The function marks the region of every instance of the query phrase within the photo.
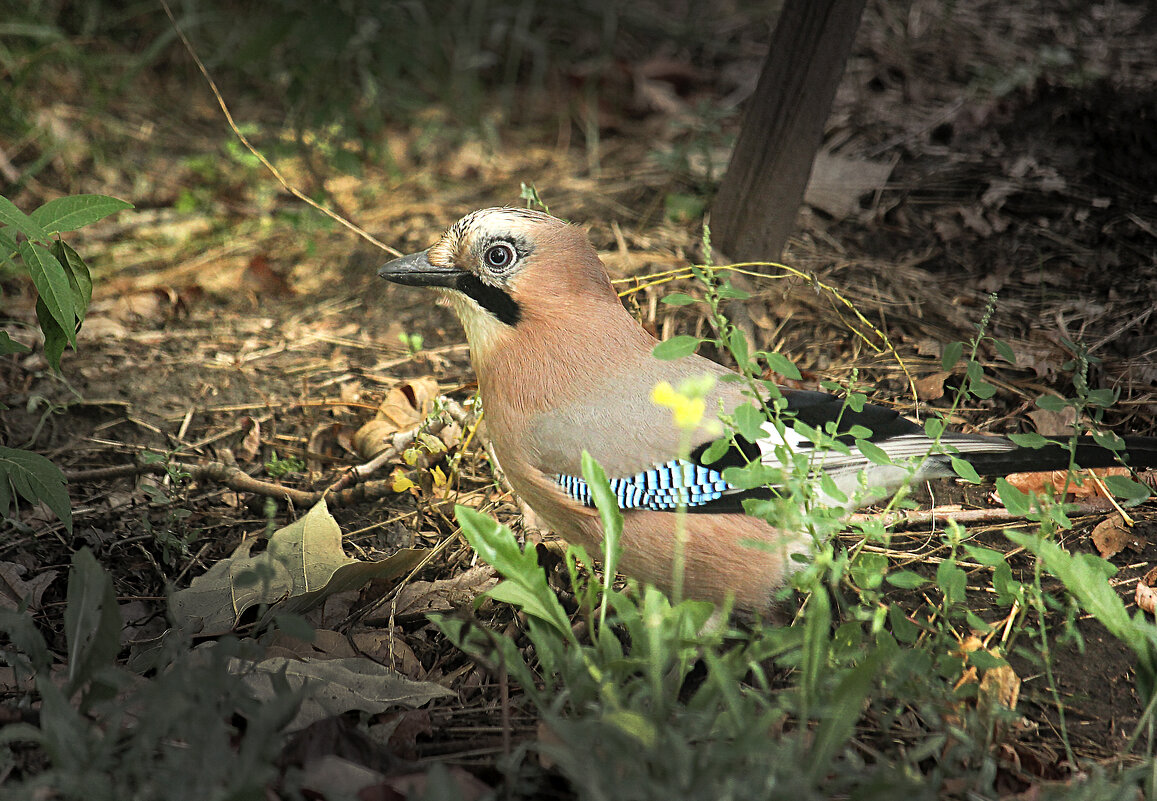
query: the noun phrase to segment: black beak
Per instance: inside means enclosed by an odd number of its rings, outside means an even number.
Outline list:
[[[428,251],[423,251],[398,258],[387,263],[379,269],[378,276],[392,282],[404,285],[442,287],[457,289],[459,280],[465,275],[461,270],[433,265],[428,259]]]

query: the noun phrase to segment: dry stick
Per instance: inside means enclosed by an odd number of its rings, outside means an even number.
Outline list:
[[[192,480],[218,482],[236,491],[287,500],[301,507],[312,506],[324,498],[331,507],[344,507],[363,502],[398,495],[391,480],[373,481],[336,492],[299,490],[254,478],[235,466],[217,462],[194,465],[176,462],[155,462],[76,471],[65,471],[67,481],[79,483],[146,474],[166,475],[172,470],[187,473]],[[417,466],[404,475],[416,485],[426,464],[420,458]]]
[[[234,134],[241,142],[263,165],[290,194],[329,217],[372,244],[392,255],[398,257],[403,256],[401,252],[381,242],[366,231],[342,216],[316,202],[290,184],[273,164],[260,152],[255,148],[237,126],[215,82],[178,24],[172,11],[166,0],[159,0],[178,36],[212,91],[224,115],[228,125]]]
[[[853,523],[882,519],[884,525],[901,527],[923,525],[940,520],[954,520],[962,524],[995,523],[1022,520],[1023,516],[1014,514],[1003,508],[956,510],[950,511],[937,509],[879,514],[853,514],[847,519]],[[1108,499],[1098,498],[1086,502],[1075,504],[1070,511],[1076,515],[1097,514],[1112,510],[1113,505]]]

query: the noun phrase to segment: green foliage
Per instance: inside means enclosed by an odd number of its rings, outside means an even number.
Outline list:
[[[68,531],[72,530],[71,507],[63,475],[58,468],[43,456],[27,451],[0,446],[0,517],[7,517],[12,510],[16,495],[32,503],[43,502],[65,525]]]
[[[38,292],[36,314],[44,336],[44,353],[49,364],[58,372],[65,345],[76,347],[76,334],[83,322],[92,294],[92,280],[88,268],[77,252],[58,237],[60,233],[76,230],[132,206],[124,201],[100,195],[77,195],[48,201],[27,215],[5,197],[0,196],[0,268],[7,264],[29,274]],[[43,456],[21,450],[0,446],[0,517],[8,517],[17,496],[33,503],[43,502],[72,532],[71,509],[63,474]],[[27,347],[14,342],[5,331],[0,337],[0,356],[28,351]]]
[[[292,717],[300,699],[292,690],[260,701],[245,687],[244,676],[230,670],[231,661],[242,654],[240,643],[224,641],[190,655],[187,643],[169,637],[152,661],[153,676],[146,681],[117,666],[121,622],[112,582],[86,547],[74,555],[68,586],[64,628],[68,661],[64,685],[59,684],[60,665],[53,665],[53,654],[27,613],[0,610],[0,628],[9,638],[2,657],[22,676],[32,676],[40,703],[36,723],[13,723],[0,730],[0,761],[7,766],[3,797],[17,801],[48,797],[80,801],[117,801],[128,798],[200,801],[264,797],[265,787],[278,776],[275,760],[282,744],[277,734]],[[13,758],[18,749],[26,760],[29,746],[41,750],[48,766],[34,775],[22,775]]]
[[[6,198],[0,195],[0,259],[12,262],[29,274],[38,292],[37,317],[45,338],[45,355],[53,369],[60,370],[60,359],[66,344],[76,349],[76,333],[83,321],[92,293],[92,281],[87,267],[76,251],[54,235],[88,225],[118,211],[132,207],[130,203],[100,195],[78,195],[49,201],[27,215]]]
[[[272,451],[269,459],[264,465],[267,474],[273,478],[282,478],[288,475],[302,472],[306,466],[302,460],[294,456],[279,457],[276,451]]]

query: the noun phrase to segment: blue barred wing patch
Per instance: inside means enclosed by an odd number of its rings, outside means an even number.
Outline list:
[[[696,507],[718,500],[725,492],[735,489],[722,479],[721,473],[685,460],[673,460],[628,477],[609,479],[609,486],[616,498],[620,509],[641,509],[659,511],[676,510],[679,506]],[[569,475],[555,475],[554,478],[568,496],[587,506],[594,506],[589,487],[583,478]]]

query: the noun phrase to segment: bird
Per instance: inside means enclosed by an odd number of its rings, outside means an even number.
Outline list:
[[[856,411],[841,397],[821,391],[778,388],[781,424],[765,423],[754,441],[735,434],[722,459],[708,463],[707,450],[719,436],[718,420],[753,402],[750,391],[730,369],[696,353],[667,361],[654,356],[657,340],[626,310],[584,229],[538,210],[496,206],[475,211],[459,219],[428,249],[387,262],[377,274],[392,283],[438,289],[464,327],[494,453],[513,490],[557,535],[598,555],[603,538],[599,515],[581,471],[584,449],[603,467],[623,516],[619,570],[636,580],[752,614],[774,614],[782,588],[811,546],[810,536],[781,520],[779,526],[744,512],[744,499],[769,497],[775,490],[739,487],[724,478],[725,468],[755,462],[781,468],[799,452],[814,457],[811,466],[821,502],[852,507],[894,492],[903,482],[953,476],[952,458],[964,459],[982,476],[1070,467],[1070,451],[1056,442],[1040,448],[1019,447],[1006,437],[947,431],[934,441],[920,424],[887,407],[868,403]],[[654,400],[656,386],[677,387],[709,376],[701,401],[704,423],[693,430],[681,429]],[[1083,468],[1119,464],[1116,451],[1081,441],[1075,458]],[[1133,465],[1157,464],[1157,438],[1136,437],[1125,441]],[[844,445],[820,451],[806,432],[827,426]],[[880,450],[895,464],[881,463]]]

